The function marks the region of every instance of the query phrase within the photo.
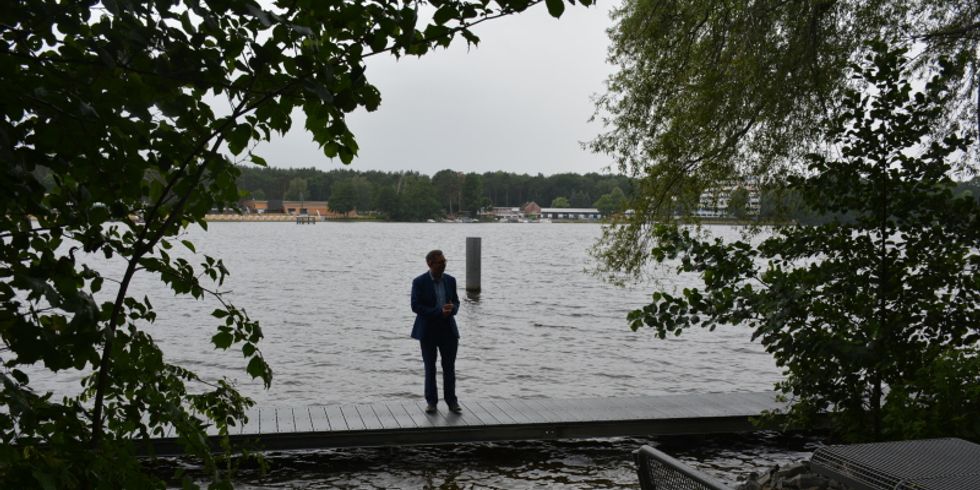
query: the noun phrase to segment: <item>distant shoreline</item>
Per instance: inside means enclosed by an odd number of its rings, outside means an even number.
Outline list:
[[[212,222],[296,222],[300,216],[274,213],[266,214],[241,214],[226,213],[222,214],[205,214],[205,221]],[[388,223],[399,223],[399,221],[392,221],[373,216],[329,217],[314,217],[316,222],[365,222]],[[709,218],[701,218],[700,225],[724,225],[739,226],[762,225],[771,225],[774,223],[763,223],[758,221],[746,220]],[[552,224],[579,224],[583,223],[612,224],[607,220],[551,220]],[[473,221],[472,223],[528,224],[550,224],[545,222],[510,223],[499,221]],[[468,224],[464,223],[437,221],[435,223]],[[305,215],[301,216],[308,219],[310,215]]]
[[[209,222],[296,222],[298,217],[309,218],[309,215],[300,216],[280,214],[240,214],[226,213],[224,214],[206,214],[204,218]],[[368,216],[346,217],[315,217],[317,222],[332,221],[330,222],[355,221],[383,222],[386,221],[379,218]]]

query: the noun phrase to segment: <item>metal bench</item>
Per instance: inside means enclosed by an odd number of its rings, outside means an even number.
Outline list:
[[[811,459],[811,468],[818,473],[841,482],[856,490],[953,490],[980,489],[980,445],[960,439],[947,438],[847,445],[824,446],[816,450]]]
[[[634,453],[640,484],[642,490],[732,490],[713,478],[688,466],[672,457],[650,446],[644,445]]]

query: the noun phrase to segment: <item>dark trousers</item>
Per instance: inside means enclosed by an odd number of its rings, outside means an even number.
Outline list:
[[[443,376],[443,392],[446,403],[451,406],[458,404],[455,392],[455,363],[458,346],[458,339],[450,335],[444,338],[424,339],[420,341],[425,374],[425,398],[428,404],[436,405],[438,401],[438,392],[436,380],[436,365],[437,351],[440,358]]]

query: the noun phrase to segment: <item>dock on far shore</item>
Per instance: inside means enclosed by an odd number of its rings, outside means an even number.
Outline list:
[[[294,222],[298,224],[312,224],[317,222],[336,221],[360,221],[367,220],[372,221],[377,219],[369,216],[360,216],[354,215],[345,217],[341,216],[299,215],[275,213],[251,214],[245,214],[225,213],[223,214],[209,214],[205,215],[205,220],[209,222]]]
[[[232,428],[230,439],[232,446],[254,450],[291,450],[350,447],[374,447],[521,440],[546,440],[630,436],[651,436],[747,432],[758,430],[752,420],[765,412],[785,410],[787,404],[778,400],[776,392],[740,392],[736,393],[684,394],[612,398],[550,399],[541,398],[462,400],[462,414],[450,413],[443,404],[435,414],[426,414],[424,401],[393,401],[357,404],[254,408],[248,412],[248,423]],[[181,450],[171,427],[163,438],[149,439],[154,454],[161,455],[179,454]],[[212,442],[218,448],[216,433],[211,432]]]
[[[314,223],[323,219],[321,217],[310,215],[268,214],[245,214],[225,213],[223,214],[209,214],[205,215],[205,220],[211,222],[293,222],[300,223],[301,219],[305,223]]]

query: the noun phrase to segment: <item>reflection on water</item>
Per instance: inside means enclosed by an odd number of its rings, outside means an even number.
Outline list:
[[[135,277],[133,296],[147,295],[158,310],[158,321],[147,329],[171,360],[208,378],[229,377],[262,407],[420,399],[422,395],[422,366],[417,343],[408,337],[414,317],[409,304],[411,279],[426,270],[424,254],[435,247],[444,250],[449,260],[447,271],[465,284],[465,238],[482,236],[482,292],[467,296],[457,318],[462,335],[457,366],[460,398],[577,398],[695,392],[756,391],[770,389],[780,375],[772,360],[742,327],[721,328],[714,332],[696,330],[660,341],[648,329],[633,333],[626,324],[626,313],[647,303],[653,283],[621,290],[585,272],[590,263],[586,251],[600,234],[599,225],[323,223],[311,228],[288,223],[211,223],[208,232],[195,229],[187,234],[200,253],[223,258],[232,275],[223,287],[229,298],[261,323],[266,339],[259,345],[274,371],[273,387],[268,390],[246,376],[239,351],[215,352],[209,343],[217,321],[209,315],[216,305],[173,295],[149,276]],[[378,465],[387,458],[385,450],[317,452],[272,457],[274,471],[262,481],[271,487],[318,486],[333,488],[443,487],[532,488],[567,485],[573,488],[607,488],[633,483],[630,455],[634,441],[456,446],[397,450],[390,470]],[[65,372],[58,375],[31,373],[36,387],[64,394],[78,391],[79,373]],[[658,281],[669,289],[691,286],[694,278],[667,271]],[[340,477],[305,477],[308,468],[347,469]],[[98,262],[90,264],[114,277],[123,272],[120,263]],[[732,228],[714,227],[716,234],[735,236]],[[182,251],[194,264],[204,260]]]

